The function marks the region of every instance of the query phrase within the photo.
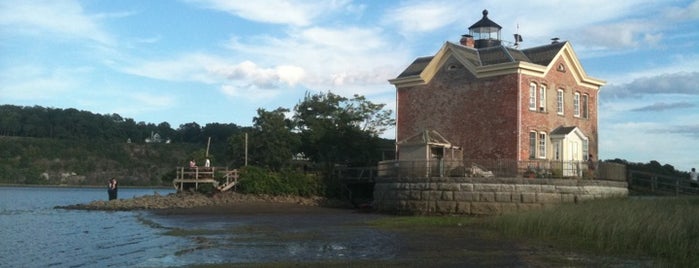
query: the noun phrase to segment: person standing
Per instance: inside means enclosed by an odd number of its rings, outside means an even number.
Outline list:
[[[696,171],[695,168],[692,168],[690,174],[690,182],[692,187],[697,187],[699,184],[698,180],[698,176],[699,176]]]
[[[207,158],[205,161],[205,166],[206,168],[210,168],[210,159]]]
[[[109,200],[112,200],[117,199],[118,185],[118,184],[115,178],[111,178],[109,181],[108,186],[108,192]]]

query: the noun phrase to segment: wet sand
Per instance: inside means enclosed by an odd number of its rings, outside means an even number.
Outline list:
[[[348,245],[346,250],[355,250],[382,251],[386,254],[359,252],[355,259],[333,257],[327,258],[309,258],[305,261],[300,261],[297,256],[285,258],[275,255],[267,260],[239,261],[202,265],[204,267],[227,267],[232,265],[268,267],[286,267],[290,265],[308,267],[344,267],[348,266],[377,267],[577,267],[603,266],[636,267],[645,266],[643,261],[593,255],[569,250],[542,243],[509,239],[491,229],[475,224],[447,227],[426,227],[387,229],[378,228],[370,224],[370,220],[396,216],[349,209],[329,208],[288,203],[256,201],[242,201],[234,205],[175,209],[164,209],[153,211],[154,215],[163,216],[194,217],[229,217],[238,222],[252,221],[237,230],[246,230],[254,232],[254,236],[245,238],[245,242],[253,248],[254,244],[277,245],[292,243],[299,245],[310,244],[319,247],[317,241],[311,244],[308,240],[320,240],[332,236],[332,240],[318,243]],[[228,250],[236,248],[226,243],[216,245]],[[367,236],[356,232],[358,227],[361,232],[372,232]],[[336,232],[350,232],[346,237]],[[219,237],[231,241],[237,239],[229,237]],[[309,221],[298,220],[309,217],[313,219]],[[261,254],[272,254],[268,252],[257,252]],[[308,252],[308,254],[320,254],[317,252]],[[197,239],[195,234],[191,239]]]
[[[111,210],[147,210],[155,220],[170,224],[168,228],[180,230],[175,235],[189,239],[200,246],[184,250],[180,254],[190,256],[204,267],[254,266],[269,267],[286,267],[290,266],[317,267],[375,266],[388,267],[571,267],[609,266],[630,267],[648,266],[648,262],[612,257],[600,256],[552,246],[541,242],[516,240],[503,236],[492,229],[476,224],[446,227],[407,227],[384,229],[373,226],[370,222],[375,219],[398,217],[362,210],[350,209],[347,203],[319,198],[256,196],[233,193],[222,193],[212,197],[195,194],[173,194],[165,196],[150,196],[112,201],[95,201],[91,203],[60,207],[66,209]],[[208,255],[217,255],[220,259],[208,259]],[[210,230],[202,231],[207,225]]]

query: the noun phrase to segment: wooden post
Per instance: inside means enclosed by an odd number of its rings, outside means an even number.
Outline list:
[[[206,152],[206,155],[205,155],[207,159],[209,156],[209,152],[211,137],[208,137]]]

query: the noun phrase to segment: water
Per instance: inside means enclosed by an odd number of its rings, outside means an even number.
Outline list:
[[[1,267],[87,267],[138,266],[152,256],[159,256],[190,242],[185,239],[160,235],[160,230],[145,227],[137,217],[144,212],[109,212],[54,209],[54,206],[74,204],[107,199],[106,189],[90,188],[48,188],[0,187],[0,263]],[[122,188],[119,193],[121,197],[129,197],[152,194],[156,191],[160,194],[166,194],[173,191],[163,190]]]
[[[145,211],[117,212],[53,209],[55,207],[107,199],[106,189],[91,188],[11,187],[0,187],[0,267],[168,267],[210,263],[236,263],[353,260],[391,258],[395,241],[392,235],[357,223],[381,216],[377,215],[356,213],[344,210],[327,210],[320,213],[248,214],[242,215],[160,215]],[[119,199],[156,193],[164,195],[172,190],[120,188]],[[169,235],[165,232],[184,229],[185,234]]]

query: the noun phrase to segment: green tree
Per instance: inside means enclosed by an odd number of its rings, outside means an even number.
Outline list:
[[[245,127],[241,128],[239,132],[230,136],[227,141],[227,147],[228,151],[227,154],[230,158],[229,159],[229,165],[233,167],[241,167],[245,165],[245,157],[246,159],[245,150],[246,142],[245,137],[246,135],[250,136],[253,131],[253,127]]]
[[[295,120],[302,139],[301,149],[306,156],[315,161],[323,164],[330,169],[336,164],[365,165],[374,165],[381,157],[379,135],[396,123],[390,116],[392,111],[384,109],[385,104],[375,104],[367,100],[362,96],[356,95],[350,99],[329,92],[312,95],[307,93],[303,101],[295,106]]]
[[[203,137],[202,139],[202,134],[200,125],[195,122],[191,122],[193,123],[188,123],[180,125],[179,129],[178,127],[178,132],[180,133],[182,141],[187,142],[197,143],[200,142],[204,142]]]
[[[280,107],[273,111],[267,111],[263,109],[257,109],[257,116],[253,118],[253,132],[251,146],[252,144],[252,158],[257,165],[277,171],[288,166],[300,143],[298,135],[292,132],[294,127],[292,121],[286,118],[285,113],[289,113],[289,109],[282,108]]]

